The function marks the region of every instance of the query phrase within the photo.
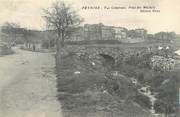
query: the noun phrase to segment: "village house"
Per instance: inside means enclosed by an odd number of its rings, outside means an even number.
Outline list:
[[[111,27],[113,26],[106,26],[101,23],[97,24],[85,24],[84,27],[84,40],[111,40],[115,39],[115,30]],[[83,37],[82,35],[81,37]]]
[[[159,32],[155,34],[154,33],[154,37],[156,40],[163,41],[170,41],[176,38],[176,34],[173,32]]]
[[[135,29],[135,32],[139,38],[146,39],[147,37],[147,30],[146,30],[142,28],[140,29]]]
[[[116,36],[116,31],[114,27],[110,26],[106,26],[101,23],[97,24],[85,24],[84,27],[80,27],[78,30],[71,34],[69,38],[70,40],[72,39],[74,41],[79,40],[77,41],[84,40],[114,40],[116,39],[115,35]],[[125,38],[125,34],[124,33],[126,32],[121,32],[121,38]],[[120,33],[117,33],[118,34],[120,35]]]
[[[114,27],[101,25],[101,30],[102,34],[101,32],[102,38],[100,39],[105,40],[114,40],[115,38],[115,30],[112,28]]]
[[[89,24],[85,24],[84,27],[84,36],[85,40],[102,40],[102,32],[101,28],[103,24],[99,23],[101,24],[91,24],[93,25]]]
[[[117,40],[126,39],[127,37],[127,32],[128,30],[126,28],[122,27],[113,27],[113,28],[115,31],[115,39]]]
[[[154,35],[152,34],[147,34],[147,40],[149,41],[153,41],[154,39]]]
[[[147,37],[147,31],[144,29],[135,29],[133,30],[129,30],[127,33],[129,38],[130,38],[137,39],[135,38],[146,39]]]
[[[82,27],[78,27],[76,30],[71,32],[70,36],[67,37],[67,41],[83,41],[84,39],[84,28]]]
[[[85,25],[78,28],[70,34],[71,35],[67,37],[69,41],[75,41],[92,40],[116,40],[127,43],[131,43],[144,42],[147,37],[147,30],[143,29],[141,29],[129,30],[123,27],[121,27],[107,26],[101,23],[97,24],[83,24]]]

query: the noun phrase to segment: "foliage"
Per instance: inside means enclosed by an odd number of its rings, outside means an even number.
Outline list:
[[[43,16],[45,19],[47,23],[48,28],[52,29],[53,30],[57,31],[58,38],[57,41],[57,49],[59,52],[59,47],[61,44],[62,48],[64,46],[64,42],[73,30],[79,26],[82,21],[82,19],[77,15],[76,11],[74,11],[70,5],[66,5],[64,2],[60,1],[57,1],[53,3],[51,8],[47,9],[44,9],[44,11],[45,15]]]
[[[154,33],[154,37],[156,40],[163,41],[170,41],[176,38],[176,33],[174,32],[159,32],[155,34]]]
[[[8,46],[8,45],[0,43],[0,56],[3,55],[13,54],[14,53],[12,49],[9,47]]]
[[[51,30],[46,30],[48,31],[44,31],[43,34],[42,47],[46,48],[46,49],[50,48],[55,47],[56,40],[57,36],[56,37],[55,31]]]
[[[174,113],[176,102],[177,87],[178,79],[179,75],[175,72],[158,72],[153,70],[147,66],[150,60],[148,59],[153,55],[158,53],[147,53],[147,51],[140,51],[143,53],[136,54],[138,53],[133,54],[134,51],[129,54],[124,54],[127,59],[120,59],[115,65],[114,67],[107,72],[104,68],[108,66],[108,65],[98,64],[95,62],[96,64],[93,68],[93,64],[88,64],[89,60],[89,55],[82,57],[76,57],[82,53],[77,53],[65,54],[68,56],[60,58],[62,60],[59,65],[58,74],[59,72],[58,79],[58,83],[57,87],[59,92],[67,92],[71,94],[75,95],[78,100],[70,98],[71,102],[69,105],[75,101],[81,107],[86,104],[91,105],[94,101],[96,105],[100,101],[90,100],[94,98],[89,97],[92,95],[96,95],[94,89],[97,88],[100,93],[104,92],[114,98],[113,100],[119,100],[118,104],[122,106],[123,100],[125,103],[128,99],[134,104],[138,106],[142,109],[143,108],[150,109],[152,105],[150,98],[138,92],[137,89],[143,85],[149,85],[151,90],[152,94],[156,95],[157,100],[155,106],[156,112],[161,113],[165,113],[169,114]],[[130,79],[132,77],[138,80],[137,85],[132,84]],[[91,90],[91,95],[87,97],[83,97],[84,92],[88,92],[86,91]],[[118,71],[118,76],[111,74],[112,71]],[[73,71],[80,71],[81,73],[75,75]],[[64,97],[59,96],[59,99],[66,100]],[[98,60],[99,62],[103,62],[99,59]],[[94,57],[93,62],[96,60]],[[77,107],[76,104],[73,108]],[[127,60],[129,62],[123,62]],[[111,65],[107,62],[106,63],[110,65]]]
[[[151,104],[149,97],[146,96],[142,94],[139,93],[138,92],[134,98],[135,103],[136,102],[143,107],[148,108],[150,109],[152,105]]]
[[[144,38],[147,33],[147,30],[143,29],[144,31],[143,32],[145,34],[141,34],[143,33],[138,31],[136,30],[130,30],[127,32],[127,36],[131,38],[142,38],[142,35]]]
[[[15,43],[17,35],[20,31],[20,29],[19,31],[20,27],[18,24],[14,23],[11,23],[7,22],[3,25],[5,26],[2,26],[2,32],[6,35],[3,35],[3,41],[9,44],[10,45],[14,43]]]
[[[4,37],[5,38],[4,41],[10,43],[11,45],[14,44],[21,44],[25,42],[26,44],[32,42],[33,40],[28,37],[33,36],[34,36],[33,31],[29,30],[25,28],[19,27],[21,26],[15,23],[11,23],[7,22],[8,23],[5,23],[2,29],[2,32],[5,34]]]
[[[141,73],[137,73],[138,82],[139,81],[141,82],[145,80],[144,79],[145,76],[143,72],[139,72]]]
[[[175,72],[169,72],[171,73],[167,73],[169,74],[164,76],[166,79],[170,79],[169,82],[166,83],[162,85],[161,84],[159,88],[158,86],[158,90],[159,94],[157,96],[158,99],[155,104],[155,108],[156,112],[161,113],[165,113],[166,115],[171,114],[176,112],[177,103],[178,97],[178,91],[179,79],[179,75],[180,77],[179,73]]]

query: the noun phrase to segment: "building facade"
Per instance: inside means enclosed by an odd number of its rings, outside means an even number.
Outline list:
[[[175,32],[159,32],[155,34],[154,33],[154,37],[156,40],[163,41],[170,41],[176,38],[176,36]]]
[[[85,24],[84,26],[80,27],[69,36],[69,40],[73,41],[94,40],[116,40],[127,43],[133,43],[140,42],[144,41],[147,37],[147,30],[143,29],[141,29],[129,30],[123,27],[119,27],[109,26],[104,25],[101,23],[97,24]]]
[[[84,27],[84,39],[87,40],[102,40],[102,25],[104,24],[99,23],[101,24],[91,24],[93,25],[89,24],[85,24]]]
[[[127,31],[129,31],[125,28],[123,27],[113,27],[113,28],[115,31],[115,39],[118,40],[126,39],[127,37]]]

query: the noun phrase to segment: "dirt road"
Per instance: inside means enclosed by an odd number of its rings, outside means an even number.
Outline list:
[[[56,96],[56,76],[54,72],[55,61],[53,55],[50,53],[41,53],[25,51],[15,48],[16,53],[15,54],[2,57],[0,57],[0,117],[62,117],[60,103],[57,101]]]

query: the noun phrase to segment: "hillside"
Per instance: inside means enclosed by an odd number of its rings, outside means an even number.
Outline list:
[[[144,110],[138,103],[133,100],[136,96],[137,91],[137,87],[133,85],[131,81],[128,77],[121,75],[112,77],[112,73],[106,71],[107,68],[102,64],[100,60],[94,60],[92,61],[85,58],[88,56],[82,56],[80,57],[72,53],[73,54],[69,54],[62,58],[61,65],[58,72],[58,86],[57,84],[59,94],[58,97],[62,105],[62,109],[65,110],[65,117],[72,117],[76,116],[81,117],[88,117],[92,116],[109,117],[111,114],[114,117],[122,116],[127,117],[131,115],[135,115],[139,117],[143,117],[144,116],[148,117],[150,115],[146,109]]]
[[[115,45],[111,44],[96,44],[86,45],[85,48],[91,47],[95,49],[97,47],[103,47],[107,48],[114,47],[118,47],[122,58],[117,60],[115,63],[114,59],[110,56],[101,54],[95,57],[87,52],[82,52],[76,48],[80,48],[85,45],[70,45],[65,47],[61,52],[57,54],[56,58],[57,66],[58,82],[57,86],[59,94],[58,93],[58,98],[60,101],[66,117],[73,117],[73,115],[80,117],[89,117],[94,116],[103,117],[107,117],[111,116],[116,117],[122,116],[123,117],[152,117],[156,115],[161,115],[166,114],[173,117],[176,111],[177,88],[178,84],[178,79],[180,76],[174,68],[168,67],[168,62],[177,58],[174,52],[177,48],[177,46],[173,46],[173,43],[139,43],[135,44],[119,44]],[[158,67],[157,65],[155,69],[152,65],[152,59],[156,58],[153,64],[164,66],[162,67]],[[151,51],[147,50],[151,46]],[[160,47],[165,48],[161,50]]]

